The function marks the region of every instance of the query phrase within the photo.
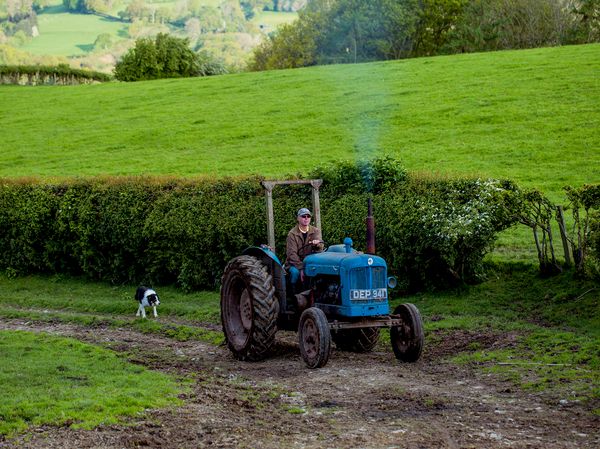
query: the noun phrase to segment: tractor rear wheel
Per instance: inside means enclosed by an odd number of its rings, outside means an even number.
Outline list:
[[[360,353],[372,351],[378,342],[380,334],[380,329],[373,327],[363,328],[345,329],[334,331],[332,334],[332,338],[338,349],[345,351],[357,352]]]
[[[277,321],[279,305],[275,292],[271,275],[261,261],[252,256],[242,255],[231,260],[226,267],[222,278],[221,297],[221,319],[227,345],[237,359],[254,361],[263,359],[268,355],[274,343],[277,330]]]
[[[310,307],[303,312],[300,318],[298,334],[299,336],[299,344],[302,357],[308,368],[319,368],[325,366],[329,358],[331,351],[331,334],[326,316],[323,311],[315,307]]]
[[[394,311],[394,315],[400,315],[404,324],[390,328],[390,339],[394,353],[397,359],[406,362],[416,362],[420,357],[422,352],[424,340],[423,322],[417,307],[410,303],[406,303],[398,306]]]

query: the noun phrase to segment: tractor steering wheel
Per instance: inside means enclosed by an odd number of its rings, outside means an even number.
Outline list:
[[[322,252],[325,252],[327,249],[329,245],[328,243],[322,240],[319,240],[319,244],[323,244],[323,248]],[[317,246],[310,243],[309,243],[300,247],[299,249],[303,249],[310,246]]]

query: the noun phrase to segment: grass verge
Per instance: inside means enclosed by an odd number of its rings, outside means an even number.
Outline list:
[[[596,283],[576,278],[570,271],[551,278],[541,278],[535,268],[527,265],[496,265],[490,271],[489,279],[482,284],[451,292],[427,293],[401,299],[394,302],[414,302],[424,317],[426,332],[426,349],[454,363],[467,364],[509,381],[520,388],[536,392],[546,392],[552,400],[591,401],[596,413],[600,412],[600,310],[600,286]]]
[[[71,339],[19,331],[0,331],[0,358],[3,362],[0,366],[0,435],[12,435],[32,425],[67,425],[77,428],[89,429],[101,424],[111,424],[122,422],[125,418],[139,414],[150,408],[160,408],[180,403],[176,396],[184,390],[183,386],[167,375],[150,371],[140,366],[128,363],[117,356],[114,352]]]

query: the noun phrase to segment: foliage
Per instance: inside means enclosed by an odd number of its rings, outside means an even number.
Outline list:
[[[292,24],[282,27],[259,46],[254,52],[250,68],[254,70],[260,70],[306,66],[318,63],[353,62],[377,59],[388,59],[408,56],[411,48],[410,38],[416,26],[416,1],[398,2],[391,0],[378,0],[367,2],[352,0],[341,0],[333,2],[325,1],[310,2],[305,11],[301,11],[298,20]]]
[[[36,64],[50,66],[69,63],[67,57],[53,56],[37,56],[16,48],[10,45],[2,43],[2,34],[0,30],[0,64],[5,65],[27,65]]]
[[[467,282],[471,283],[480,281],[483,273],[483,256],[492,249],[497,233],[513,224],[510,218],[505,213],[505,209],[512,200],[510,194],[515,188],[512,184],[491,180],[466,180],[443,182],[422,181],[391,198],[388,194],[376,209],[383,208],[387,216],[382,220],[385,226],[378,225],[378,233],[383,244],[379,245],[382,252],[389,255],[390,264],[403,282],[408,282],[408,287],[424,285],[433,288],[447,287]]]
[[[556,212],[556,206],[546,197],[540,192],[536,190],[530,190],[519,193],[520,201],[520,207],[514,210],[517,220],[522,224],[531,228],[533,233],[536,246],[540,270],[543,274],[550,275],[562,271],[555,256],[552,229],[551,224]],[[538,231],[540,231],[542,236],[540,241]]]
[[[225,73],[225,69],[217,62],[212,60],[208,54],[199,55],[189,48],[187,39],[182,39],[163,33],[159,33],[154,40],[147,38],[137,39],[135,47],[129,50],[116,65],[114,71],[115,77],[121,81],[135,81],[168,78],[205,76]]]
[[[175,283],[187,290],[217,287],[224,265],[247,246],[265,243],[265,204],[260,178],[185,181],[141,179],[96,179],[54,184],[4,183],[0,192],[0,225],[8,231],[0,237],[0,268],[15,274],[38,272],[83,274],[92,279],[119,282]],[[325,183],[322,194],[324,236],[329,242],[339,242],[348,234],[355,240],[357,248],[364,247],[364,221],[367,196],[373,196],[380,243],[379,253],[387,259],[391,271],[400,275],[406,288],[440,287],[477,280],[484,255],[492,246],[496,233],[511,224],[504,215],[506,195],[514,187],[505,183],[478,180],[430,181],[409,177],[396,160],[384,158],[352,165],[347,162],[315,170],[314,175],[323,175]],[[309,204],[309,192],[293,186],[277,192],[276,211],[278,251],[282,254],[285,235],[294,222],[294,211],[302,204]]]
[[[339,161],[334,164],[326,164],[317,167],[309,173],[308,177],[323,179],[322,192],[332,195],[336,192],[359,193],[364,192],[378,194],[394,189],[398,189],[402,184],[408,180],[408,174],[405,168],[395,159],[390,156],[385,156],[374,160],[344,161]]]
[[[402,0],[375,0],[367,2],[356,0],[318,0],[310,3],[299,15],[298,20],[267,39],[255,51],[250,66],[252,70],[260,70],[306,66],[316,63],[338,63],[401,58],[450,53],[505,49],[530,48],[571,43],[596,42],[600,39],[600,15],[597,0],[576,1],[571,9],[553,0]],[[291,65],[282,47],[295,54],[308,55],[294,60]]]
[[[585,42],[591,42],[600,40],[600,0],[576,0],[571,3],[572,6],[572,10],[579,20],[577,21],[578,25],[573,31],[573,40],[578,43]]]
[[[307,23],[302,22],[302,25],[289,25],[285,24],[279,27],[277,34],[273,37],[269,37],[258,46],[253,52],[252,59],[248,67],[250,71],[257,71],[275,69],[294,68],[308,66],[316,64],[316,42],[314,36],[314,29],[315,23],[311,22]]]
[[[105,82],[112,80],[110,76],[103,73],[80,69],[74,69],[64,64],[56,66],[16,66],[0,65],[0,77],[5,80],[12,80],[14,84],[18,84],[21,77],[26,76],[29,80],[30,84],[42,84],[46,83],[59,84],[76,84],[80,80],[91,80]]]
[[[433,55],[439,53],[441,49],[445,46],[451,33],[462,14],[464,8],[469,2],[466,0],[422,0],[422,6],[418,13],[418,26],[414,36],[413,55],[416,56]]]
[[[198,72],[200,76],[205,76],[220,75],[227,74],[228,70],[223,61],[213,56],[209,53],[201,50],[197,53],[199,61],[199,68]]]
[[[108,33],[103,33],[99,35],[98,36],[94,43],[94,49],[97,50],[105,50],[111,47],[112,43],[113,45],[112,36]]]
[[[573,228],[568,237],[571,245],[576,268],[580,274],[584,274],[587,268],[597,275],[600,274],[600,234],[597,233],[600,231],[600,184],[586,185],[580,188],[576,189],[570,186],[565,188],[567,197],[570,202],[569,207],[572,211],[573,221]],[[591,250],[592,260],[587,256]]]

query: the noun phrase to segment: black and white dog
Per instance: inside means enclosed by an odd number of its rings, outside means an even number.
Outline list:
[[[141,316],[146,319],[145,307],[152,307],[153,311],[154,317],[157,317],[157,312],[156,307],[161,303],[157,294],[153,289],[143,286],[139,286],[136,291],[135,298],[139,303],[138,312],[137,310],[136,316]]]

